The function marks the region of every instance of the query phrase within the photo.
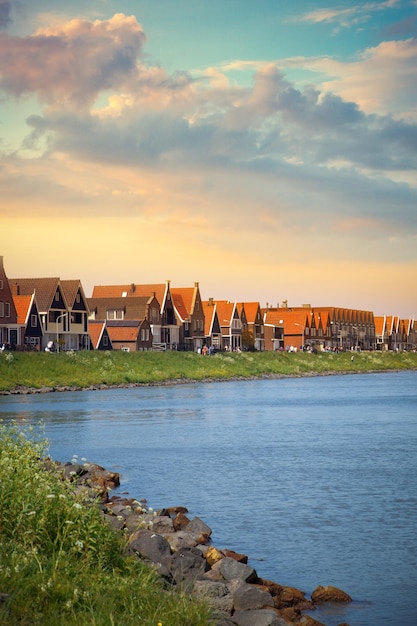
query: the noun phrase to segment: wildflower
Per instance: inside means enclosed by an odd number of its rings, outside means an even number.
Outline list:
[[[75,546],[78,548],[82,549],[84,547],[84,543],[80,540],[76,540],[75,542]]]
[[[32,510],[34,511],[29,511],[27,514],[28,516],[32,516],[36,514],[36,511]]]
[[[68,525],[74,525],[74,522],[71,520],[67,520],[64,522]]]
[[[55,498],[55,494],[47,494],[46,498],[49,499],[53,499]]]
[[[74,508],[80,510],[78,509],[82,509],[82,505],[81,504],[76,502],[73,506]]]

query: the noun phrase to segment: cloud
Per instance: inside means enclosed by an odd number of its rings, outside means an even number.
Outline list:
[[[108,20],[91,22],[85,20],[75,19],[61,26],[38,30],[34,35],[23,38],[0,34],[0,88],[7,93],[17,97],[33,93],[42,101],[52,106],[67,105],[75,107],[88,105],[94,102],[99,93],[105,90],[120,87],[135,74],[137,61],[145,41],[145,35],[136,18],[118,14]]]
[[[11,4],[9,1],[5,0],[0,0],[0,30],[3,30],[8,28],[8,27],[12,22],[11,18],[10,17],[11,8]]]
[[[311,71],[315,81],[323,92],[337,95],[346,102],[355,103],[359,109],[368,114],[391,115],[399,119],[417,121],[417,39],[410,38],[406,40],[380,42],[378,46],[366,49],[354,59],[341,61],[326,57],[304,58],[291,58],[277,62],[284,70],[301,69]]]
[[[251,241],[255,221],[257,233],[271,244],[266,253],[262,239],[251,243],[259,254],[275,255],[272,224],[283,238],[310,236],[312,241],[322,241],[328,257],[344,248],[347,254],[352,236],[364,241],[382,241],[394,232],[403,240],[416,235],[417,187],[404,181],[414,179],[417,166],[417,124],[412,120],[396,119],[388,113],[380,115],[361,106],[359,86],[374,72],[376,84],[382,91],[383,67],[389,79],[401,81],[414,72],[415,42],[389,42],[368,50],[353,64],[316,59],[310,69],[334,75],[321,86],[297,86],[272,64],[257,67],[252,85],[243,87],[222,78],[220,68],[197,77],[188,73],[168,74],[163,68],[147,66],[142,62],[145,35],[135,19],[116,14],[111,20],[97,22],[73,21],[24,39],[6,38],[0,44],[13,43],[7,54],[14,71],[5,72],[3,87],[11,94],[36,93],[45,104],[44,109],[26,118],[29,131],[24,147],[39,157],[19,162],[19,154],[10,157],[3,175],[10,212],[24,197],[50,195],[53,214],[70,209],[79,217],[87,211],[102,218],[118,213],[122,219],[132,216],[165,231],[167,238],[179,226],[198,237],[203,224],[205,235],[216,238],[221,230],[221,245],[239,246],[233,236],[239,223],[239,240]],[[58,73],[73,54],[76,71]],[[395,74],[398,67],[405,67],[401,78]],[[35,58],[27,59],[28,50],[36,51]],[[364,257],[371,252],[371,246],[360,251]],[[41,71],[36,71],[36,59],[42,60]],[[25,213],[33,210],[33,203],[26,203]],[[393,257],[399,247],[392,247]]]
[[[362,4],[354,5],[344,9],[332,8],[321,8],[310,11],[300,16],[293,16],[290,21],[306,22],[316,24],[321,24],[325,23],[332,24],[337,24],[339,28],[345,29],[358,26],[361,23],[368,22],[373,13],[394,8],[399,5],[400,0],[387,0],[380,2],[366,2]]]

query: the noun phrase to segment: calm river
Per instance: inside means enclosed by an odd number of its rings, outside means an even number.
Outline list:
[[[0,397],[0,419],[44,420],[52,458],[70,461],[75,454],[121,473],[122,490],[139,499],[144,497],[153,508],[177,505],[187,506],[190,516],[199,515],[213,530],[213,545],[246,553],[260,576],[302,589],[309,595],[318,584],[339,586],[353,597],[354,603],[348,607],[315,611],[315,617],[329,626],[345,621],[352,626],[415,626],[417,619],[417,372],[180,385],[176,386]]]

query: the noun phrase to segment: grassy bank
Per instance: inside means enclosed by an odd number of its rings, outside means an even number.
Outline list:
[[[40,458],[45,454],[45,445],[32,440],[14,426],[6,427],[0,424],[0,621],[1,625],[44,626],[92,624],[96,626],[111,626],[117,624],[151,626],[209,626],[209,611],[204,605],[191,598],[164,588],[152,570],[136,558],[122,557],[123,541],[101,517],[98,509],[94,504],[86,505],[81,495],[75,496],[70,486],[45,469]]]
[[[107,352],[31,353],[10,352],[0,354],[0,393],[25,387],[34,388],[72,386],[84,388],[96,385],[150,384],[180,381],[198,381],[269,376],[296,376],[335,373],[362,373],[378,371],[417,369],[417,353],[405,352],[401,353],[391,352],[331,353],[220,353],[213,356],[201,356],[195,353],[168,352],[164,353],[153,352],[127,353],[113,351]]]

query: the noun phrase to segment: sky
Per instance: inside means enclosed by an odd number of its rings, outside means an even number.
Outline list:
[[[0,0],[0,249],[8,278],[58,276],[64,279],[80,279],[88,298],[94,285],[171,282],[173,288],[191,287],[198,281],[203,298],[261,302],[261,306],[302,305],[343,307],[417,318],[417,0],[383,0],[360,2],[341,0],[45,0]]]

